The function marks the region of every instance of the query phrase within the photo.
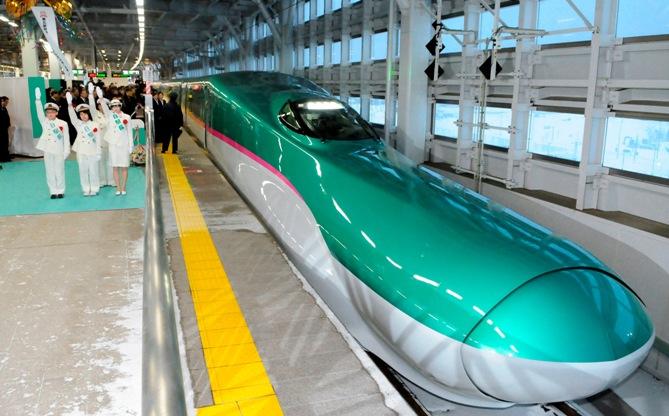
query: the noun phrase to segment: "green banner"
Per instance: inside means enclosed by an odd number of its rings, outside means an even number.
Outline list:
[[[49,79],[48,82],[48,87],[60,91],[61,87],[61,79]]]
[[[33,138],[39,138],[42,133],[42,128],[37,115],[35,104],[35,88],[40,88],[42,92],[42,103],[46,102],[45,83],[44,78],[40,77],[28,77],[28,92],[30,104],[31,117],[32,121]]]

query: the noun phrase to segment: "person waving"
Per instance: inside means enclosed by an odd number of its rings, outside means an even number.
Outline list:
[[[46,179],[50,194],[50,199],[63,198],[66,189],[65,176],[65,161],[70,153],[70,142],[68,124],[64,121],[57,118],[59,107],[57,104],[50,102],[42,105],[40,88],[36,88],[35,92],[37,116],[42,128],[42,134],[37,144],[36,148],[44,152],[44,162],[46,174]]]
[[[115,182],[117,188],[116,195],[126,195],[126,187],[130,155],[133,149],[133,140],[130,122],[130,116],[122,112],[122,103],[117,99],[113,99],[108,103],[104,98],[102,90],[99,87],[95,90],[102,103],[102,108],[107,120],[104,139],[109,145],[109,155]]]
[[[66,100],[68,104],[68,111],[71,121],[77,132],[77,137],[72,148],[77,154],[77,158],[81,185],[84,196],[90,196],[97,195],[100,187],[99,178],[99,168],[98,164],[101,157],[101,143],[100,131],[97,125],[92,119],[89,104],[82,103],[73,108],[73,96],[68,92],[66,95]],[[91,97],[89,101],[92,106],[94,101]]]

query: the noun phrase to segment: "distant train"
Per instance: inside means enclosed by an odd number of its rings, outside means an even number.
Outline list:
[[[620,382],[640,365],[654,342],[654,329],[640,299],[605,265],[579,246],[480,195],[415,164],[382,142],[373,128],[348,106],[308,80],[279,73],[239,72],[166,84],[181,94],[189,129],[202,142],[230,180],[261,217],[298,268],[359,343],[418,386],[446,399],[474,406],[506,407],[516,403],[542,403],[569,400],[593,395]]]

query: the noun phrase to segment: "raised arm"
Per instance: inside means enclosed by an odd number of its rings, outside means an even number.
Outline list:
[[[100,102],[104,115],[110,120],[111,115],[111,111],[108,106],[103,94],[102,90],[98,87],[96,89],[96,93],[99,99],[98,102]]]
[[[68,112],[71,122],[73,126],[78,129],[80,128],[82,123],[81,122],[78,117],[73,107],[72,106],[72,96],[70,92],[67,92],[66,95],[67,106]]]
[[[37,115],[38,119],[43,126],[45,122],[45,116],[43,106],[41,99],[41,90],[39,87],[35,88],[35,103]]]
[[[88,98],[91,116],[94,121],[97,117],[97,108],[95,102],[95,88],[93,83],[89,81],[88,88]]]

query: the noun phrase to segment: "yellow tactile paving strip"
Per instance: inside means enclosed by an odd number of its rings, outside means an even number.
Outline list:
[[[165,154],[163,158],[179,232],[189,282],[215,405],[198,409],[197,416],[279,416],[283,414],[276,396],[230,284],[194,194],[177,156]]]

